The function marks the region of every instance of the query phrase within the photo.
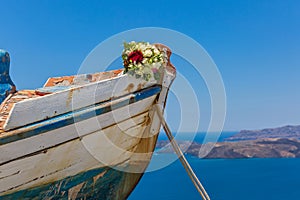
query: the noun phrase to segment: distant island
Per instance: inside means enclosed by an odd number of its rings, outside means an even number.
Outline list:
[[[264,129],[260,130],[243,130],[236,134],[228,138],[223,142],[219,142],[214,145],[214,148],[203,158],[273,158],[300,158],[300,126],[284,126],[284,127]],[[206,147],[213,144],[202,144],[194,142],[186,141],[179,141],[180,147],[188,154],[198,157],[202,157],[200,154],[200,148],[206,149]],[[159,153],[169,153],[173,151],[168,141],[159,141],[156,148],[160,148]]]
[[[249,140],[253,140],[265,138],[293,138],[300,139],[300,124],[299,126],[295,126],[287,125],[289,126],[285,126],[277,128],[270,128],[259,130],[243,130],[236,134],[224,140],[229,141],[234,141]]]

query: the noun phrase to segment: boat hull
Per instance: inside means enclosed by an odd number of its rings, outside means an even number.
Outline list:
[[[30,200],[35,199],[66,199],[70,200],[81,199],[126,199],[129,195],[140,179],[143,173],[130,173],[125,171],[121,171],[113,168],[107,167],[101,167],[80,173],[74,176],[70,176],[63,179],[42,185],[19,191],[0,197],[2,199],[13,200],[22,199],[22,200],[26,199]],[[130,167],[135,167],[133,166],[127,166]]]
[[[135,187],[145,171],[150,161],[157,139],[161,124],[158,116],[153,107],[157,105],[164,109],[169,88],[176,75],[176,71],[168,60],[162,79],[158,81],[154,80],[148,82],[126,75],[122,75],[105,80],[74,85],[60,91],[53,91],[47,85],[42,92],[51,92],[45,95],[39,91],[37,97],[14,102],[14,98],[7,100],[3,109],[7,109],[2,116],[0,136],[0,199],[125,199]],[[85,75],[89,78],[94,76]]]
[[[11,156],[2,156],[2,163],[0,167],[0,183],[1,195],[6,198],[19,199],[41,197],[48,199],[57,198],[62,198],[61,192],[48,193],[52,190],[56,191],[65,190],[58,185],[69,183],[74,186],[65,186],[69,189],[75,187],[79,184],[84,184],[86,189],[77,195],[81,195],[84,193],[88,196],[93,192],[89,191],[92,186],[89,181],[90,174],[95,174],[92,178],[98,177],[105,171],[109,171],[103,180],[110,179],[108,176],[114,172],[117,175],[112,175],[111,180],[118,179],[121,183],[107,183],[109,187],[113,187],[114,194],[110,194],[111,198],[124,197],[129,194],[134,187],[145,170],[151,158],[156,142],[158,130],[155,130],[156,134],[151,135],[151,127],[153,120],[152,106],[156,103],[157,92],[152,95],[129,105],[118,108],[106,113],[100,113],[91,118],[40,134],[1,146],[2,150],[9,152]],[[106,191],[105,185],[100,178],[95,186],[103,189],[102,196]],[[35,144],[39,144],[40,151],[33,150]],[[76,185],[71,183],[74,178],[80,182]],[[73,138],[67,138],[74,133],[77,133],[77,137]],[[54,142],[58,140],[62,143],[54,145],[50,142]],[[74,194],[70,192],[68,199],[73,198]],[[96,193],[92,195],[95,199],[100,193]],[[53,195],[46,198],[45,194],[49,194]],[[36,141],[42,141],[47,144],[39,143]],[[81,129],[85,131],[84,133],[79,133]],[[14,147],[16,152],[12,154]],[[104,128],[99,130],[99,126]],[[19,148],[15,147],[17,143]],[[45,146],[51,146],[46,149]],[[118,119],[114,118],[114,114]],[[123,184],[124,180],[127,184]]]

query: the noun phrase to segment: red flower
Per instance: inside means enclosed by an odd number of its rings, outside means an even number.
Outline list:
[[[143,58],[143,55],[141,51],[137,50],[132,52],[131,52],[128,57],[128,60],[132,62],[136,62],[137,63],[142,62]]]

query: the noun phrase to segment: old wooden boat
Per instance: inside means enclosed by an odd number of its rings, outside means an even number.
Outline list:
[[[52,78],[49,78],[44,87],[36,90],[27,90],[19,91],[10,96],[1,104],[0,129],[0,199],[123,199],[127,198],[142,176],[150,160],[156,143],[160,125],[160,121],[153,107],[158,104],[163,109],[165,105],[169,88],[175,76],[176,72],[169,59],[171,53],[169,49],[162,45],[155,45],[161,50],[166,52],[168,56],[168,62],[164,65],[162,77],[158,80],[152,79],[147,81],[122,73],[123,69],[99,73]]]

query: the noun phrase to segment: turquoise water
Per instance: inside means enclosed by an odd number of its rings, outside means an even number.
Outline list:
[[[209,194],[212,200],[295,200],[300,199],[300,159],[233,159],[199,159],[191,156],[187,156],[188,161],[192,167]],[[141,180],[129,198],[129,200],[137,200],[141,199],[146,200],[161,199],[166,200],[183,199],[187,200],[192,199],[201,199],[181,164],[176,158],[175,154],[154,154],[148,169],[157,169],[163,162],[166,166],[158,170],[146,173]],[[203,133],[196,136],[195,141],[199,142],[203,141]],[[219,141],[235,133],[233,132],[223,134]],[[159,139],[167,139],[162,135]]]

